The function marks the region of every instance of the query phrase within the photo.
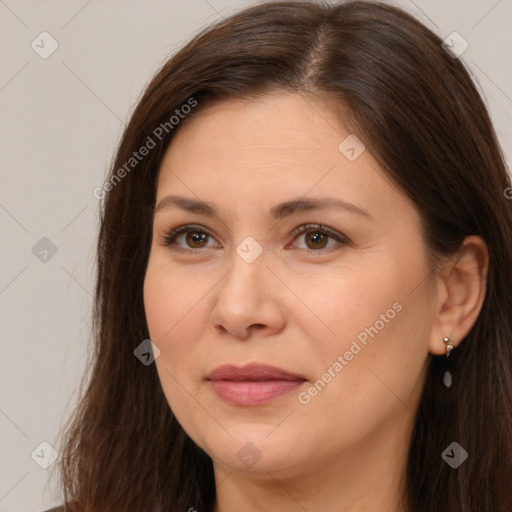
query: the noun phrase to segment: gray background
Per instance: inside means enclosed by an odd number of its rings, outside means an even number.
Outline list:
[[[0,0],[0,52],[1,166],[0,217],[2,240],[2,261],[0,271],[1,332],[0,379],[0,512],[39,511],[61,502],[58,484],[48,485],[49,470],[35,463],[30,454],[44,441],[56,446],[58,430],[75,403],[86,362],[94,284],[94,258],[99,206],[91,191],[102,184],[124,125],[142,89],[162,62],[200,28],[253,2],[217,0],[161,1],[26,1]],[[396,1],[444,38],[457,30],[470,45],[461,58],[471,69],[488,106],[508,161],[511,154],[512,79],[511,38],[512,0],[439,1]],[[40,57],[30,45],[45,30],[58,42],[58,48],[47,60]],[[33,247],[45,236],[58,248],[55,255],[33,252]],[[42,462],[49,455],[46,447],[35,450]]]

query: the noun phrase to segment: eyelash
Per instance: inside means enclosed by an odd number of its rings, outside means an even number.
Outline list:
[[[201,251],[201,249],[184,249],[176,245],[175,239],[182,233],[193,232],[205,234],[213,238],[213,235],[206,229],[199,225],[190,224],[192,225],[184,225],[180,226],[164,236],[163,245],[169,247],[173,246],[172,249],[184,253],[193,253]],[[337,241],[342,246],[348,245],[351,241],[346,237],[326,226],[319,224],[307,224],[297,227],[291,234],[294,241],[299,235],[311,232],[322,233]],[[331,247],[327,249],[301,249],[310,254],[324,254],[332,252],[337,247]]]

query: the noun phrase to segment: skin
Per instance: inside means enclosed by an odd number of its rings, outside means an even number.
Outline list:
[[[277,92],[262,99],[220,102],[185,120],[166,152],[158,177],[156,205],[170,193],[217,204],[219,216],[210,217],[169,206],[155,212],[152,244],[144,286],[144,299],[150,337],[161,352],[155,363],[168,404],[187,434],[212,458],[217,489],[214,512],[280,510],[367,511],[396,512],[414,417],[423,386],[429,353],[445,354],[444,335],[460,344],[475,322],[483,302],[488,255],[484,241],[475,236],[467,237],[458,257],[444,258],[438,272],[432,272],[427,262],[427,249],[420,230],[420,216],[405,195],[390,182],[367,148],[355,161],[349,161],[337,146],[352,132],[341,123],[332,102]],[[267,404],[256,406],[229,405],[220,399],[205,378],[214,368],[226,363],[241,365],[250,362],[271,364],[305,376],[309,382]],[[366,209],[373,219],[340,210],[301,212],[277,221],[269,217],[270,208],[281,202],[304,197],[334,197]],[[365,345],[338,373],[331,369],[361,332],[373,325],[397,302],[403,307]],[[291,237],[296,226],[321,223],[350,239],[346,245],[331,238],[315,244],[315,229]],[[173,247],[163,245],[164,237],[175,227],[195,223],[211,234],[203,241],[179,234]],[[235,249],[250,235],[264,251],[250,264]],[[330,369],[335,376],[305,404],[298,400],[299,393],[306,391]],[[250,441],[261,458],[249,468],[236,454]]]

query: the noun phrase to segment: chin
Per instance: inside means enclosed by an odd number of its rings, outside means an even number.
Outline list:
[[[208,438],[200,446],[214,459],[236,471],[255,473],[264,473],[289,470],[298,464],[300,456],[297,450],[299,439],[295,439],[283,426],[255,424],[248,424],[240,423],[235,427],[227,429],[233,436],[223,435],[221,439],[217,438]],[[278,429],[283,429],[280,433]]]

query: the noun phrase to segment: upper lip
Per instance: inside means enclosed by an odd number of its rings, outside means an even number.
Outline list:
[[[283,369],[268,365],[255,363],[251,363],[241,367],[231,364],[223,365],[215,369],[207,376],[207,380],[251,381],[280,380],[289,380],[291,381],[306,380],[302,375],[291,373]]]

